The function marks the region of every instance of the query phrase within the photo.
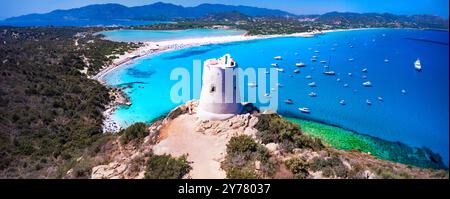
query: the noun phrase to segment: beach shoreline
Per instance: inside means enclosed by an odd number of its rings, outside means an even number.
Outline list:
[[[323,34],[334,32],[379,29],[377,28],[358,28],[356,29],[338,29],[318,31],[304,32],[289,34],[267,35],[252,35],[254,36],[241,35],[208,37],[185,39],[170,40],[150,42],[143,42],[142,46],[130,52],[127,52],[122,55],[116,55],[119,57],[112,61],[112,63],[103,68],[95,75],[88,78],[90,78],[98,81],[103,85],[108,86],[104,78],[108,74],[123,67],[136,60],[152,56],[171,51],[200,46],[214,44],[218,44],[235,42],[256,40],[277,38],[294,37],[311,38]],[[103,127],[103,132],[110,132],[114,133],[119,131],[123,128],[114,120],[112,116],[115,110],[120,106],[125,104],[117,100],[127,98],[126,94],[122,92],[118,93],[123,96],[116,98],[108,104],[106,109],[103,113],[104,118]]]

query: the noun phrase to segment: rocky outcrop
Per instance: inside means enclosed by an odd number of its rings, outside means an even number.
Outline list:
[[[259,121],[263,121],[261,116],[269,116],[269,120],[265,117],[265,121],[271,122],[270,118],[281,118],[275,113],[260,113],[255,107],[250,104],[245,105],[245,111],[241,114],[224,121],[203,121],[197,118],[195,114],[198,105],[198,101],[191,101],[173,109],[168,115],[152,123],[148,129],[149,133],[143,140],[122,145],[119,136],[110,143],[108,161],[101,165],[93,167],[90,178],[99,179],[143,179],[149,154],[170,154],[176,157],[187,153],[193,169],[185,178],[225,178],[225,171],[220,168],[226,156],[226,146],[231,137],[242,135],[247,135],[267,149],[273,159],[276,159],[279,163],[277,172],[271,177],[278,178],[304,177],[309,178],[392,178],[440,178],[448,176],[448,171],[440,170],[423,169],[378,159],[369,154],[356,151],[348,151],[338,150],[327,146],[323,148],[307,147],[298,147],[287,151],[283,143],[262,143],[261,136],[261,130],[257,128]],[[291,173],[290,168],[286,168],[285,162],[294,159],[298,159],[296,166],[307,173],[299,174]],[[253,162],[251,167],[257,172],[263,170],[264,164],[258,160]]]

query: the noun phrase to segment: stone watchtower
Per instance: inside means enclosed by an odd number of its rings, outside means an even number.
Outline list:
[[[242,112],[242,104],[236,99],[239,99],[239,89],[236,80],[238,75],[236,69],[233,75],[226,75],[226,72],[232,74],[232,70],[237,67],[237,63],[231,58],[230,54],[227,54],[218,59],[209,59],[204,62],[202,82],[202,86],[198,109],[197,110],[197,116],[203,120],[224,120],[233,117],[233,116]],[[233,84],[226,87],[226,83],[230,83],[231,81]]]

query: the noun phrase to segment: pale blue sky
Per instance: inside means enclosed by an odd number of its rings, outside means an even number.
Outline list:
[[[245,5],[269,8],[281,9],[296,14],[321,14],[326,12],[335,11],[368,12],[388,12],[398,14],[430,14],[439,15],[448,18],[449,13],[448,9],[449,5],[449,0],[164,0],[163,2],[186,6],[194,6],[203,3],[217,3],[233,5]],[[0,0],[0,19],[32,13],[43,13],[58,9],[66,9],[80,7],[91,4],[118,3],[128,6],[144,5],[158,2],[158,0],[15,0]]]

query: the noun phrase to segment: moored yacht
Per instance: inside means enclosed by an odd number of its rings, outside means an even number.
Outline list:
[[[328,75],[332,76],[336,74],[334,71],[326,71],[322,73],[326,74],[324,75]]]
[[[314,82],[312,82],[308,84],[310,87],[316,87],[316,83]]]
[[[363,82],[362,85],[366,87],[371,87],[372,85],[373,84],[369,81],[365,81],[367,82]]]
[[[421,68],[421,63],[419,59],[417,59],[414,64],[414,66],[417,71],[421,71],[422,67]]]
[[[247,86],[252,87],[257,87],[257,84],[255,82],[251,82],[247,84],[249,85]]]
[[[300,73],[300,70],[298,69],[296,69],[292,72],[296,73]]]
[[[275,56],[274,59],[277,60],[281,60],[283,58],[280,56]]]
[[[289,99],[286,99],[284,102],[287,104],[293,104],[294,103],[293,100]]]
[[[303,107],[298,109],[300,110],[300,111],[304,113],[310,113],[310,112],[309,108]]]
[[[272,63],[271,66],[274,67],[278,67],[278,64],[274,63]]]
[[[311,97],[316,97],[318,95],[316,93],[312,92],[311,91],[308,95]]]
[[[342,105],[346,105],[346,104],[345,100],[340,100],[339,104],[340,103]]]
[[[307,65],[305,63],[302,62],[294,64],[298,67],[304,67]]]
[[[372,103],[369,99],[366,99],[367,106],[368,104],[369,106],[373,104]]]

